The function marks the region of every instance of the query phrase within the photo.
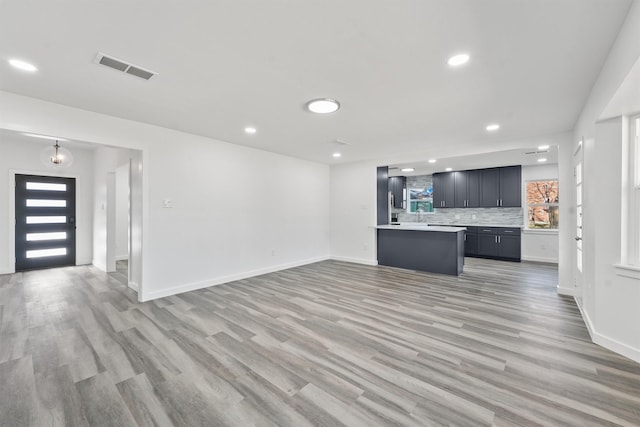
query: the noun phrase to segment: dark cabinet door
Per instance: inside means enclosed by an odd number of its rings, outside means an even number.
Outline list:
[[[465,256],[473,256],[477,254],[478,248],[477,250],[478,244],[478,234],[476,233],[471,233],[467,232],[465,235]]]
[[[454,206],[457,208],[462,208],[467,207],[467,202],[469,197],[468,190],[468,178],[467,171],[459,171],[454,173]]]
[[[498,238],[497,234],[485,234],[479,233],[477,236],[477,254],[483,256],[495,257],[498,256]]]
[[[499,168],[493,168],[489,169],[480,170],[480,207],[499,207],[500,197],[499,191],[500,173]]]
[[[467,189],[468,194],[466,207],[475,208],[480,207],[480,170],[472,170],[464,172],[467,176]]]
[[[455,176],[453,172],[449,173],[439,173],[433,174],[433,192],[434,208],[449,208],[455,206]]]
[[[499,235],[498,238],[499,243],[498,246],[498,256],[500,257],[514,259],[520,259],[521,253],[521,239],[519,235]]]
[[[434,208],[438,208],[443,206],[444,198],[444,184],[442,176],[442,173],[436,173],[432,175],[433,202]]]
[[[395,208],[401,209],[405,208],[405,202],[404,191],[406,183],[406,177],[389,177],[389,190],[392,194],[393,206]]]
[[[443,202],[444,202],[441,207],[446,208],[450,208],[455,207],[455,175],[452,171],[451,173],[442,173],[442,184],[444,189]]]
[[[500,191],[500,207],[521,207],[521,166],[511,166],[500,168],[500,181],[499,185]]]

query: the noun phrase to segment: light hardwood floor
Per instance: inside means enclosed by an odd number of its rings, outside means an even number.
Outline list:
[[[0,276],[0,426],[56,425],[307,426],[421,426],[640,425],[640,365],[591,343],[574,300],[556,295],[557,273],[555,266],[467,259],[464,274],[457,278],[382,267],[374,267],[327,261],[141,304],[122,282],[124,274],[106,275],[91,267],[76,267]]]

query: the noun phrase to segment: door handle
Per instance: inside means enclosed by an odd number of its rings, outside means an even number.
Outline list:
[[[576,236],[574,239],[577,241],[581,241],[583,239],[580,237]]]

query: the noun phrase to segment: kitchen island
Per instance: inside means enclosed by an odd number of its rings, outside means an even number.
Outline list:
[[[451,275],[458,275],[462,273],[464,261],[464,243],[465,227],[441,226],[405,225],[377,225],[377,254],[378,264],[388,266]]]

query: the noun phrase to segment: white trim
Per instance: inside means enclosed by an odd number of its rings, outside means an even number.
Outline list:
[[[559,284],[557,287],[557,294],[562,295],[574,297],[574,298],[578,296],[576,292],[575,288],[569,288],[561,287]]]
[[[0,275],[14,274],[15,273],[14,269],[0,269]]]
[[[621,264],[615,264],[614,266],[616,275],[630,278],[640,280],[640,267],[636,266]]]
[[[128,283],[128,287],[134,291],[137,292],[139,291],[139,285],[136,283],[132,281],[131,281],[129,282]]]
[[[165,289],[145,293],[141,292],[138,293],[140,302],[144,302],[195,290],[218,285],[270,273],[323,261],[330,259],[329,256],[325,256],[263,268],[236,274],[215,278],[193,283],[188,283]]]
[[[584,310],[576,297],[574,297],[574,300],[581,314],[586,327],[590,336],[591,340],[595,342],[593,338],[595,334],[595,330],[592,322],[586,311]]]
[[[330,259],[332,260],[352,263],[361,264],[372,266],[377,266],[378,264],[377,260],[373,260],[360,258],[345,257],[337,256],[331,256]]]
[[[559,231],[558,229],[529,229],[525,228],[522,230],[523,234],[529,234],[554,235],[558,235]]]
[[[95,260],[95,259],[93,260],[92,261],[92,265],[94,266],[103,272],[108,272],[107,269],[106,265]]]
[[[119,255],[115,256],[115,260],[118,261],[128,260],[129,259],[129,255],[127,254],[125,255]]]
[[[592,334],[593,342],[601,346],[635,361],[636,362],[640,363],[640,349],[636,348],[620,342],[616,340],[599,333],[595,332],[595,334]]]
[[[558,259],[556,258],[536,257],[537,256],[521,256],[521,261],[534,262],[545,263],[558,264]]]

